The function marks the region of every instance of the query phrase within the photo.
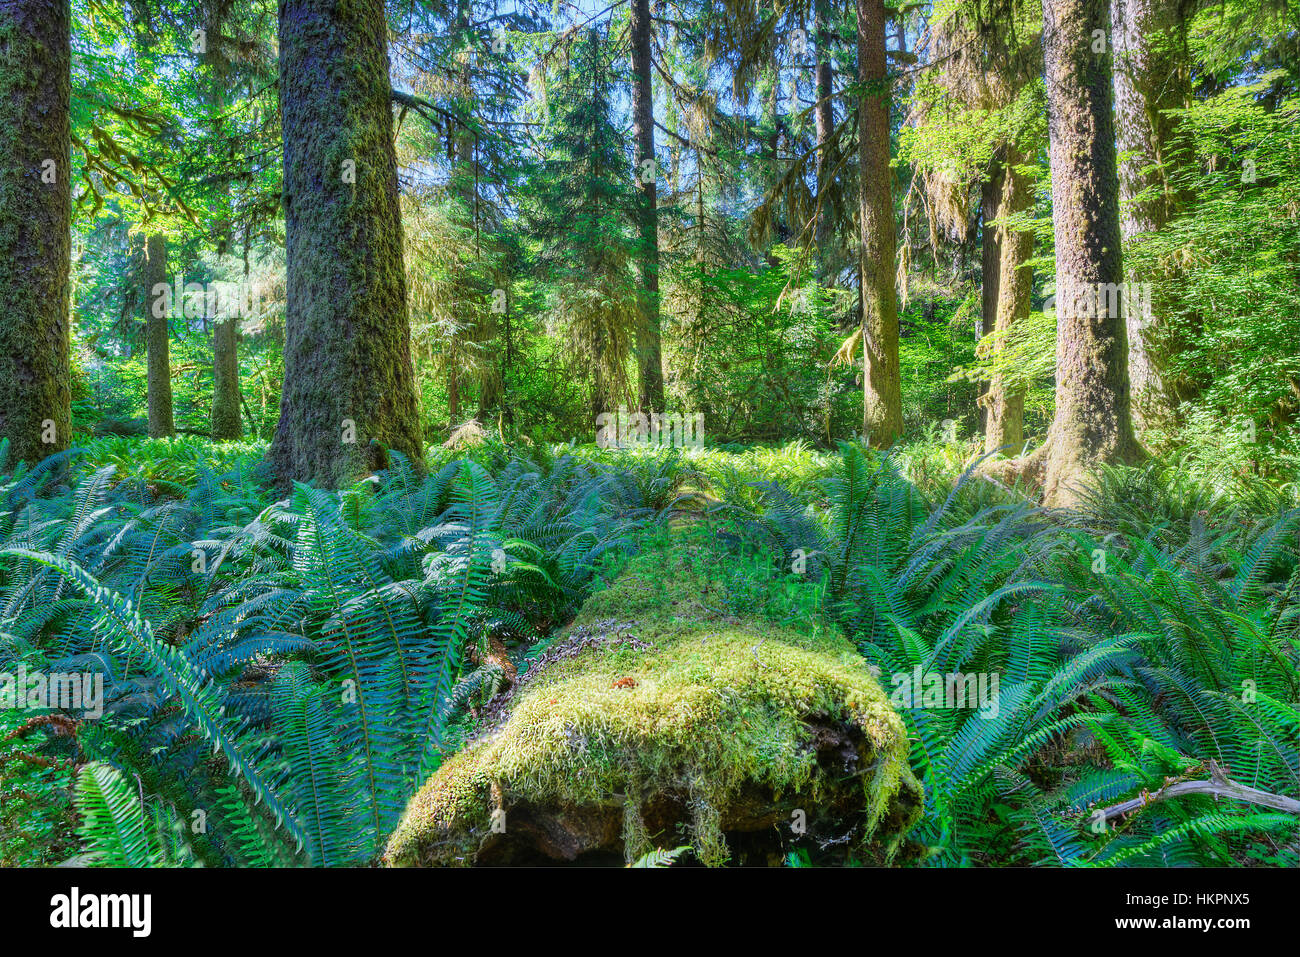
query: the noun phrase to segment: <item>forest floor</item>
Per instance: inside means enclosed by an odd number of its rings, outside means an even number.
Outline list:
[[[397,456],[388,470],[337,493],[299,486],[285,499],[258,484],[263,445],[103,438],[58,462],[0,477],[0,670],[95,675],[103,686],[98,713],[0,711],[0,857],[4,862],[237,865],[374,863],[417,794],[504,713],[501,705],[564,640],[585,602],[616,600],[620,572],[684,535],[707,553],[707,594],[691,600],[755,634],[841,635],[842,651],[873,676],[905,732],[908,770],[925,794],[903,861],[939,865],[1300,864],[1295,803],[1300,797],[1300,513],[1289,491],[1246,479],[1225,485],[1160,462],[1102,472],[1081,507],[1041,510],[1030,495],[967,475],[974,451],[958,444],[903,448],[888,457],[849,443],[834,453],[798,446],[676,452],[497,443],[430,451],[422,474]],[[697,820],[682,834],[659,824],[634,842],[654,862],[679,851],[714,863],[753,851],[741,834]],[[764,718],[734,764],[740,779],[769,780],[792,738]],[[811,841],[781,847],[785,864],[845,863],[844,848]],[[202,809],[208,830],[193,836],[175,825]],[[703,684],[740,680],[696,661]]]

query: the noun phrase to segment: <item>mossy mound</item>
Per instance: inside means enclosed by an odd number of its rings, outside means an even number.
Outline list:
[[[904,726],[857,651],[838,634],[809,635],[725,612],[725,588],[709,576],[718,556],[681,544],[639,556],[609,588],[592,596],[572,626],[526,674],[510,698],[498,707],[488,730],[445,764],[414,797],[386,849],[384,860],[391,865],[504,864],[557,862],[620,863],[655,848],[690,844],[701,862],[777,863],[792,846],[838,846],[858,859],[889,860],[920,813],[921,791],[907,764],[908,744]]]

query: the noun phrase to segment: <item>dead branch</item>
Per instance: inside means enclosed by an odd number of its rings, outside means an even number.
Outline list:
[[[1135,812],[1156,803],[1191,794],[1205,795],[1236,800],[1300,816],[1300,800],[1250,787],[1230,780],[1216,763],[1210,762],[1211,777],[1207,780],[1183,781],[1169,784],[1154,793],[1144,791],[1139,797],[1102,809],[1106,821]]]

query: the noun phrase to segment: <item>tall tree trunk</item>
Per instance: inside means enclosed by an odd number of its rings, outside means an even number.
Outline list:
[[[816,60],[815,71],[815,94],[817,101],[814,110],[815,132],[817,147],[816,176],[818,203],[818,213],[815,228],[815,237],[824,272],[829,273],[833,267],[828,264],[831,251],[833,218],[825,207],[832,179],[827,154],[829,140],[834,127],[832,67],[830,60],[830,30],[828,22],[830,16],[828,0],[815,0],[813,28],[814,26]]]
[[[1046,446],[1044,501],[1052,505],[1069,505],[1077,501],[1087,473],[1099,463],[1134,462],[1143,455],[1132,432],[1127,364],[1127,338],[1121,298],[1113,294],[1123,283],[1116,154],[1112,113],[1111,52],[1094,52],[1095,36],[1109,36],[1109,0],[1044,0],[1044,44],[1056,252],[1057,318],[1055,415]]]
[[[630,0],[630,25],[632,72],[631,107],[640,185],[639,205],[637,210],[641,249],[641,303],[642,323],[638,327],[636,348],[639,374],[640,408],[647,413],[664,411],[664,378],[662,364],[662,338],[659,293],[659,268],[660,256],[657,213],[657,194],[652,82],[650,0]],[[646,175],[645,160],[651,160],[650,175]]]
[[[476,162],[473,131],[466,125],[458,125],[453,142],[455,152],[457,192],[467,219],[466,226],[477,234],[477,192],[474,179]],[[449,343],[448,392],[449,428],[455,428],[461,416],[462,390],[460,361],[463,354],[470,356],[474,354],[470,345],[464,354],[459,347],[463,342],[471,342],[485,331],[477,323],[453,333],[453,341]],[[465,300],[476,299],[480,296],[479,290],[472,288],[464,269],[456,274],[456,287]],[[469,117],[470,77],[467,62],[461,73],[461,88],[467,121]],[[464,18],[469,17],[466,4],[462,9]],[[462,29],[468,31],[467,20]]]
[[[237,317],[217,321],[214,330],[214,386],[211,419],[211,433],[214,440],[237,440],[242,437],[243,429],[240,405],[240,388],[238,351],[239,321]]]
[[[20,461],[32,463],[68,447],[71,433],[69,281],[70,271],[70,0],[0,0],[0,147],[0,295],[0,437],[10,440],[9,467]]]
[[[1126,242],[1141,234],[1162,229],[1177,212],[1180,198],[1169,186],[1165,165],[1176,121],[1169,111],[1185,107],[1190,99],[1190,80],[1183,43],[1183,23],[1174,0],[1111,0],[1115,59],[1115,88],[1118,146],[1120,152],[1121,230]],[[1166,381],[1155,328],[1136,310],[1126,316],[1129,345],[1129,373],[1133,396],[1133,416],[1139,426],[1171,417],[1179,399],[1174,383]]]
[[[238,359],[239,315],[216,318],[213,337],[214,373],[210,426],[212,438],[218,441],[241,439],[243,432],[240,403],[239,363]],[[219,187],[218,210],[214,231],[219,255],[224,255],[230,248],[232,228],[229,205],[228,184]],[[225,106],[224,86],[228,73],[222,60],[213,63],[214,74],[211,101],[214,112],[214,126],[219,138]],[[246,238],[245,245],[245,282],[248,281]],[[239,295],[238,302],[250,301],[250,295]]]
[[[862,238],[860,256],[862,327],[864,354],[864,401],[863,436],[875,447],[889,447],[902,433],[901,399],[895,271],[895,228],[890,163],[890,93],[885,51],[885,12],[883,0],[857,0],[859,79],[865,91],[859,105],[860,214]]]
[[[370,441],[404,453],[418,468],[422,461],[422,438],[415,391],[404,270],[383,0],[282,0],[279,8],[280,98],[284,148],[284,203],[286,215],[287,292],[285,374],[280,417],[269,457],[282,484],[295,479],[333,488],[353,480],[371,467]]]
[[[479,241],[480,234],[477,135],[470,124],[475,108],[471,56],[464,52],[460,57],[456,107],[462,121],[457,124],[453,138],[456,191],[466,218],[466,226],[474,232],[476,257],[480,254]],[[491,364],[471,344],[466,354],[476,357],[477,368],[470,377],[478,381],[478,406],[475,418],[486,425],[488,409],[494,400],[493,391],[494,371]],[[460,356],[459,341],[449,343],[451,362],[448,372],[449,428],[456,428],[462,402],[460,370],[455,361]],[[491,340],[493,331],[490,317],[475,310],[477,316],[471,327],[455,335],[464,336],[467,343],[480,344]],[[456,274],[457,295],[482,307],[482,291],[470,281],[465,269]],[[458,0],[455,27],[457,35],[467,39],[472,36],[470,0]]]
[[[514,423],[513,409],[511,399],[512,395],[509,388],[513,381],[514,358],[511,317],[509,309],[510,304],[508,300],[503,318],[505,345],[500,379],[501,391],[501,401],[504,419],[507,424],[513,427]]]
[[[501,368],[494,364],[489,354],[481,359],[478,402],[476,414],[478,421],[486,426],[490,420],[492,411],[501,402]],[[492,323],[492,333],[495,337],[496,323]]]
[[[165,236],[154,233],[148,235],[145,242],[144,284],[146,311],[148,435],[152,438],[172,437],[175,433],[173,414],[173,399],[171,382],[169,317],[166,309],[160,308],[153,295],[156,286],[167,284],[167,242]]]
[[[597,421],[602,414],[613,413],[613,406],[606,381],[604,372],[606,364],[603,334],[597,329],[593,344],[593,356],[592,369],[593,373],[592,402],[591,412],[593,424]]]
[[[992,161],[988,174],[981,184],[981,336],[992,334],[996,326],[1001,260],[1001,233],[992,223],[1000,216],[1006,175],[1000,154]],[[977,391],[977,407],[979,411],[979,429],[986,434],[988,382],[980,381]]]
[[[456,343],[452,342],[449,347],[449,359],[447,371],[448,404],[449,430],[457,427],[460,416],[460,407],[461,403],[460,386],[459,358]]]
[[[1014,324],[1023,321],[1030,312],[1034,272],[1029,264],[1034,248],[1033,232],[1003,226],[996,229],[999,258],[995,319],[992,331],[998,336],[994,348],[1000,352],[1002,345],[997,344]],[[993,452],[1006,446],[1013,453],[1023,445],[1023,422],[1024,394],[1022,386],[1008,382],[1005,375],[995,372],[986,395],[985,452]],[[999,217],[1023,214],[1032,208],[1034,198],[1031,182],[1018,168],[1031,160],[1012,145],[1005,150],[1001,194],[998,204]]]

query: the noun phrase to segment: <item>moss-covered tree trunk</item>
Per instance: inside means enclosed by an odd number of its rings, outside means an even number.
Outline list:
[[[1112,114],[1112,75],[1110,45],[1098,42],[1109,35],[1109,0],[1044,0],[1044,54],[1048,106],[1057,284],[1056,408],[1045,452],[1044,500],[1049,504],[1066,505],[1075,502],[1087,473],[1098,463],[1134,462],[1142,455],[1132,431],[1127,363],[1127,338],[1121,298],[1115,294],[1123,281],[1116,150]]]
[[[10,465],[20,461],[32,463],[69,446],[71,428],[69,355],[70,349],[69,286],[70,262],[70,8],[68,0],[0,0],[0,177],[0,437],[10,440]]]
[[[211,433],[214,440],[237,440],[242,437],[243,429],[240,405],[240,390],[238,352],[239,327],[237,316],[217,321],[214,330],[214,386],[211,416]]]
[[[885,49],[886,18],[883,0],[857,0],[858,28],[859,79],[864,89],[859,109],[860,210],[861,242],[860,258],[864,383],[863,436],[875,447],[889,447],[902,433],[901,396],[895,275],[896,241],[890,165],[890,92]]]
[[[981,185],[981,307],[982,329],[985,335],[995,328],[1000,274],[1001,250],[1001,235],[994,223],[1000,217],[1006,173],[1000,158],[994,161],[989,173]]]
[[[386,45],[386,26],[383,0],[283,0],[279,6],[280,102],[284,147],[284,196],[287,244],[287,294],[285,374],[280,416],[269,459],[280,481],[301,480],[336,488],[369,470],[368,445],[372,440],[422,462],[422,443],[411,356]]]
[[[220,441],[236,440],[242,437],[243,430],[240,406],[240,389],[238,356],[239,316],[217,317],[213,337],[214,375],[210,427],[212,439]],[[210,96],[214,129],[219,139],[221,135],[226,104],[224,91],[228,73],[228,63],[223,57],[213,57],[213,84]],[[231,223],[228,185],[223,183],[219,188],[217,200],[218,214],[213,229],[219,255],[225,255],[230,245]],[[250,297],[241,294],[239,301],[247,301]],[[245,262],[245,282],[249,279]]]
[[[608,366],[604,334],[602,330],[597,327],[592,344],[592,373],[591,416],[594,424],[602,414],[613,413],[614,402],[605,372]]]
[[[998,271],[997,294],[994,309],[994,350],[1001,351],[1007,333],[1015,323],[1023,321],[1028,315],[1031,306],[1033,275],[1029,262],[1033,254],[1034,238],[1031,232],[1004,226],[997,227]],[[1023,422],[1024,396],[1023,385],[1010,380],[1005,373],[995,372],[986,395],[985,451],[990,452],[1006,447],[1006,451],[1013,454],[1023,445]],[[1015,216],[1029,211],[1034,203],[1032,184],[1019,168],[1032,160],[1013,146],[1008,146],[1005,152],[998,211],[999,217]]]
[[[981,240],[981,336],[988,336],[995,330],[999,288],[1001,257],[1001,234],[993,224],[999,218],[1005,179],[1005,172],[1000,156],[994,158],[981,186],[980,226]],[[989,383],[981,380],[977,389],[977,405],[979,412],[979,427],[982,433],[986,432],[988,415]]]
[[[656,848],[690,844],[695,858],[705,864],[780,865],[800,846],[829,862],[907,863],[922,849],[908,834],[921,816],[925,796],[909,765],[907,729],[865,660],[839,631],[823,629],[811,634],[755,614],[717,612],[696,599],[728,590],[718,577],[726,554],[696,543],[643,551],[611,586],[590,597],[574,622],[523,675],[510,676],[510,687],[486,705],[472,740],[422,784],[389,840],[382,861],[392,866],[627,864]],[[788,825],[795,816],[807,826],[796,831]]]
[[[1187,107],[1191,95],[1180,6],[1172,0],[1112,0],[1117,131],[1120,155],[1121,229],[1125,241],[1162,229],[1177,212],[1181,198],[1168,183],[1169,148],[1177,120],[1171,111]],[[1171,418],[1179,400],[1178,389],[1164,372],[1171,344],[1160,347],[1159,302],[1149,318],[1134,309],[1126,316],[1129,345],[1129,372],[1133,398],[1133,417],[1139,425]]]
[[[447,381],[448,401],[448,429],[455,429],[459,423],[461,399],[460,393],[459,356],[454,340],[448,347]]]
[[[631,106],[638,175],[638,204],[636,212],[640,242],[641,318],[636,337],[640,408],[647,413],[664,411],[664,378],[662,364],[662,340],[659,283],[660,256],[657,207],[657,169],[654,131],[651,46],[651,26],[649,0],[630,0],[630,28],[632,73]]]
[[[164,235],[151,232],[145,240],[144,284],[146,308],[147,392],[148,433],[151,438],[166,438],[174,435],[173,400],[171,381],[169,312],[154,294],[154,289],[167,283],[167,241]]]
[[[239,316],[218,316],[212,332],[212,437],[218,442],[243,437],[243,421],[239,411]],[[214,137],[221,144],[225,123],[226,101],[226,87],[233,72],[233,65],[221,44],[209,44],[204,56],[212,70],[212,84],[209,88],[208,99]],[[222,182],[217,184],[216,209],[212,229],[212,236],[217,245],[217,256],[224,256],[231,246],[230,183]],[[209,11],[212,17],[207,23],[208,34],[220,33],[224,18],[231,10],[218,5]],[[247,236],[244,240],[244,282],[248,281]],[[240,303],[248,296],[239,296]]]

